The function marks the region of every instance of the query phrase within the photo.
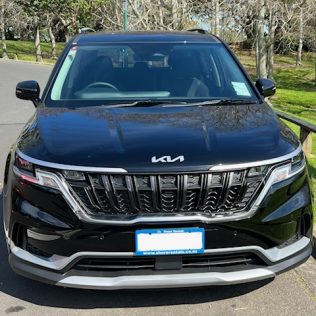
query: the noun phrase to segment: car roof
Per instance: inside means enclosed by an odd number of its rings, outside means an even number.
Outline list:
[[[85,34],[81,34],[74,38],[73,44],[82,44],[103,43],[114,42],[118,43],[143,42],[173,42],[214,43],[220,43],[220,40],[216,37],[210,34],[206,33],[205,34],[197,32],[187,31],[140,31],[138,32],[98,32]]]

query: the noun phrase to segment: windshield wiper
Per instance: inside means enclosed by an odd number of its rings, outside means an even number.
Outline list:
[[[189,104],[187,102],[183,102],[167,100],[168,101],[164,100],[141,100],[137,101],[129,103],[121,103],[105,105],[101,105],[107,108],[111,108],[130,107],[137,107],[142,106],[146,107],[162,105],[168,105],[170,104],[178,106],[179,105],[185,105]]]
[[[164,107],[193,106],[197,106],[218,105],[222,104],[225,105],[229,105],[252,104],[258,104],[258,102],[254,100],[240,99],[218,99],[208,100],[200,102],[172,101],[174,100],[153,100],[147,99],[149,100],[140,100],[129,103],[104,104],[103,107],[109,108],[132,107],[147,107],[158,106],[160,105]]]
[[[258,104],[258,101],[253,100],[241,99],[213,99],[215,100],[210,100],[199,102],[186,102],[181,104],[175,103],[166,104],[165,107],[170,107],[182,105],[183,106],[199,106],[218,105],[241,105],[254,104]]]

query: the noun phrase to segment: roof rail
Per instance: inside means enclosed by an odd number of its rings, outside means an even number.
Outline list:
[[[95,32],[95,30],[91,28],[87,27],[82,27],[84,28],[79,29],[79,34],[84,34],[91,33]]]
[[[200,34],[207,34],[209,33],[205,30],[200,28],[192,28],[194,29],[189,29],[186,31],[191,32],[196,32]]]

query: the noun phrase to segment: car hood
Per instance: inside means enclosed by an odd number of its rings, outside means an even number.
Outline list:
[[[30,157],[44,161],[67,165],[94,167],[123,168],[130,172],[149,171],[192,171],[207,170],[212,166],[220,164],[235,164],[265,160],[285,155],[295,150],[299,145],[298,140],[288,128],[278,119],[270,107],[265,104],[255,105],[222,106],[178,107],[150,107],[114,108],[98,107],[71,109],[41,108],[37,110],[34,116],[25,127],[18,141],[17,147],[22,152]],[[152,163],[152,157],[156,157],[156,163]],[[184,159],[177,158],[182,155]]]

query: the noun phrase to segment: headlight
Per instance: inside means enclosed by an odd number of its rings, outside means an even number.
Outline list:
[[[306,164],[305,156],[303,151],[302,150],[299,154],[292,158],[291,163],[291,171],[292,173],[296,171],[304,168]]]
[[[247,177],[252,177],[263,176],[265,174],[268,167],[266,166],[255,166],[257,167],[252,167],[248,172]]]
[[[271,175],[269,179],[271,185],[287,179],[288,178],[294,175],[304,169],[306,163],[305,158],[303,151],[301,151],[298,155],[294,156],[291,160],[291,163],[279,167],[273,170]],[[250,168],[248,172],[247,177],[252,177],[263,176],[266,174],[269,167],[268,165],[265,165],[261,166],[257,166]]]
[[[75,181],[85,180],[85,176],[83,172],[81,172],[70,170],[64,170],[63,173],[64,177],[68,180],[77,180]]]
[[[288,178],[289,178],[291,167],[291,166],[289,163],[288,165],[282,166],[275,169],[272,173],[271,178],[270,176],[271,185],[285,180]]]
[[[15,163],[13,167],[13,171],[18,177],[24,181],[46,187],[54,189],[59,190],[64,197],[75,212],[79,212],[80,208],[78,204],[69,191],[69,190],[63,179],[56,174],[52,172],[42,170],[35,168],[33,164],[22,158],[16,155]]]
[[[299,154],[291,159],[291,163],[288,164],[277,168],[273,171],[269,179],[270,182],[271,180],[271,185],[280,182],[289,178],[300,172],[305,168],[306,162],[304,154],[302,150]]]
[[[23,170],[29,172],[29,173],[34,175],[34,165],[30,162],[22,158],[17,155],[15,157],[15,166],[21,170]]]
[[[29,172],[25,172],[25,170],[18,168],[17,165],[14,165],[13,168],[14,173],[21,179],[27,182],[40,185],[43,186],[60,190],[60,188],[58,184],[55,179],[56,175],[52,173],[47,173],[44,171],[39,170],[35,170],[35,174]]]
[[[273,185],[280,182],[292,177],[297,174],[304,170],[306,164],[305,157],[302,151],[297,156],[293,157],[289,163],[285,165],[283,165],[274,169],[271,174],[259,195],[255,203],[252,207],[255,211],[261,204],[261,203],[267,194],[271,187]]]

